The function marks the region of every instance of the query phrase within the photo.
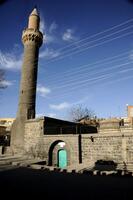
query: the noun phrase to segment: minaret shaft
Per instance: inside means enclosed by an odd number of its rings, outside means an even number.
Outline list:
[[[43,36],[41,32],[39,30],[40,17],[39,16],[36,8],[35,7],[29,17],[28,28],[26,28],[23,32],[22,37],[22,41],[24,45],[24,52],[22,69],[21,73],[20,90],[19,98],[19,102],[16,120],[14,121],[11,132],[11,144],[13,153],[20,153],[24,151],[24,142],[25,124],[26,120],[35,118],[35,114],[36,94],[37,77],[38,67],[38,62],[39,48],[41,45],[43,40]]]
[[[17,115],[17,118],[21,118],[19,119],[24,120],[35,118],[35,113],[36,93],[37,78],[38,64],[38,60],[39,48],[41,45],[43,40],[43,36],[41,32],[39,31],[39,27],[40,19],[36,9],[35,7],[29,17],[28,28],[23,31],[22,37],[22,41],[24,45],[24,52],[22,69],[21,76],[20,88],[19,103]]]
[[[38,67],[38,58],[39,48],[35,45],[26,45],[24,49],[24,56],[22,69],[22,73],[20,85],[19,105],[18,109],[17,118],[22,118],[26,120],[27,119],[35,118],[35,112],[36,94],[37,75]]]

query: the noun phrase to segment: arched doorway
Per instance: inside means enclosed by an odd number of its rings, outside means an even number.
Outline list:
[[[61,168],[65,168],[68,165],[70,165],[70,149],[69,149],[67,144],[64,141],[60,140],[56,140],[58,141],[54,141],[51,145],[49,149],[48,158],[48,165],[51,166],[57,166]]]
[[[61,149],[59,150],[58,151],[58,156],[57,154],[58,158],[58,167],[63,168],[65,168],[67,165],[67,151],[65,149]]]

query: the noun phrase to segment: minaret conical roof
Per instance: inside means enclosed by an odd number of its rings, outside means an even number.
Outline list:
[[[39,14],[36,7],[34,7],[34,8],[29,16],[28,28],[34,29],[38,29],[39,31],[39,27],[40,19]]]
[[[30,15],[35,15],[39,16],[37,9],[37,7],[34,7],[34,8],[31,13]]]

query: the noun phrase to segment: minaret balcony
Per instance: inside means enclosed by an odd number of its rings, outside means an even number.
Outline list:
[[[24,30],[22,36],[22,41],[24,44],[31,43],[31,44],[35,43],[39,45],[40,47],[42,45],[43,39],[43,35],[39,30],[35,29],[28,29],[28,28]]]

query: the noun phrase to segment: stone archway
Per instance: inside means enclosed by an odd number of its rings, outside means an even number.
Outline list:
[[[62,140],[56,140],[58,141],[54,141],[51,145],[49,149],[48,158],[48,165],[51,166],[56,166],[61,167],[61,165],[64,166],[62,165],[66,166],[70,165],[70,149],[68,147],[67,143]],[[68,159],[65,161],[66,160],[62,161],[60,160],[63,159],[63,154],[67,154],[66,155],[66,156],[64,155],[64,159]],[[67,164],[61,164],[62,162],[65,163]],[[65,151],[67,153],[64,153]],[[64,149],[64,152],[63,151]]]

